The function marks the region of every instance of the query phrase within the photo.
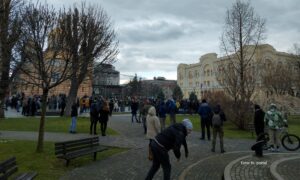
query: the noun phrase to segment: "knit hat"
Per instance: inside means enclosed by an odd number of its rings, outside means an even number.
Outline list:
[[[187,128],[185,129],[192,130],[193,129],[193,125],[191,121],[188,119],[184,119],[182,122],[182,124]]]

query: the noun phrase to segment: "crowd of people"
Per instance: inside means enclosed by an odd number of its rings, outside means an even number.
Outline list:
[[[191,114],[198,113],[200,118],[201,130],[201,140],[211,140],[211,130],[212,132],[211,151],[215,153],[217,137],[219,137],[220,147],[220,152],[225,153],[224,142],[224,131],[223,126],[227,118],[219,103],[212,107],[204,98],[201,102],[184,100],[177,102],[173,99],[166,100],[142,98],[131,97],[121,100],[115,98],[109,99],[102,97],[93,97],[84,96],[72,104],[70,133],[76,133],[76,125],[78,113],[90,112],[90,135],[97,135],[97,124],[99,121],[100,127],[100,132],[102,136],[106,136],[107,124],[112,113],[125,111],[125,106],[131,113],[131,123],[142,123],[144,133],[149,140],[149,159],[152,160],[152,165],[147,175],[146,179],[152,179],[161,165],[163,167],[164,179],[170,179],[171,166],[168,153],[169,150],[173,150],[175,156],[179,160],[181,155],[180,150],[181,145],[184,145],[185,157],[188,157],[188,149],[186,141],[186,136],[193,130],[193,124],[189,119],[185,119],[181,122],[176,122],[176,115],[180,109],[183,114],[187,113]],[[270,137],[270,146],[269,150],[273,152],[278,152],[280,147],[279,135],[279,131],[282,127],[287,126],[287,117],[279,111],[275,104],[271,104],[266,114],[259,105],[254,104],[254,123],[255,131],[257,136],[265,132],[266,126]],[[19,112],[22,106],[22,114],[27,116],[29,115],[34,116],[36,112],[41,106],[41,97],[37,95],[36,96],[26,97],[22,94],[17,94],[5,100],[6,108],[9,106]],[[59,110],[63,116],[66,103],[66,96],[62,95],[54,96],[48,97],[47,106],[49,110]],[[166,127],[166,117],[170,116],[170,125]]]

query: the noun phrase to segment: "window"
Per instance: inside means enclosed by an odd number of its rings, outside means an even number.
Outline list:
[[[51,79],[52,82],[55,83],[59,81],[60,75],[59,73],[53,73]]]

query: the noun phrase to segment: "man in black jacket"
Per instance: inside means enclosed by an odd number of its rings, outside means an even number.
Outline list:
[[[170,126],[157,135],[154,140],[150,143],[150,147],[153,154],[153,162],[152,166],[147,175],[146,180],[151,180],[160,167],[160,165],[162,165],[164,176],[164,180],[169,180],[171,175],[171,166],[168,153],[169,150],[173,149],[174,154],[176,157],[178,161],[179,161],[181,154],[180,149],[181,145],[183,145],[185,150],[185,156],[187,159],[188,155],[188,150],[186,140],[186,136],[190,133],[191,133],[193,126],[190,120],[186,119],[184,119],[182,123],[176,123]]]
[[[255,108],[254,120],[254,124],[256,135],[258,136],[262,133],[264,132],[264,120],[265,112],[261,109],[259,105],[255,104],[254,108]]]

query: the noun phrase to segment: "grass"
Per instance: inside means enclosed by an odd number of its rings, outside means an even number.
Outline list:
[[[93,162],[92,155],[83,156],[72,160],[67,168],[65,165],[65,160],[57,159],[54,154],[54,143],[50,142],[44,142],[44,153],[35,153],[36,142],[32,141],[8,140],[0,139],[0,161],[3,161],[9,158],[9,157],[16,156],[17,163],[18,167],[18,173],[22,172],[35,171],[39,174],[35,179],[49,180],[58,179],[67,172],[77,167],[81,167],[82,166],[87,165]],[[127,149],[115,148],[110,147],[108,150],[101,152],[97,153],[97,161],[101,160],[118,153],[125,151]]]
[[[28,117],[24,118],[14,118],[0,119],[0,130],[17,131],[33,131],[37,132],[38,131],[40,119],[35,117]],[[70,122],[71,124],[71,118],[63,117],[46,117],[45,124],[45,132],[69,132]],[[77,133],[89,133],[90,123],[90,119],[86,117],[79,117],[77,120]],[[107,130],[107,134],[110,135],[118,135],[118,133],[112,129],[108,127]],[[99,124],[98,122],[97,127],[99,130]]]
[[[251,132],[245,130],[241,130],[236,127],[231,121],[226,121],[224,124],[224,137],[227,138],[255,139],[256,137],[255,133],[254,133],[253,137]],[[290,116],[288,121],[289,127],[289,133],[295,134],[300,137],[300,116]],[[200,132],[200,119],[199,115],[193,114],[195,115],[191,115],[185,114],[187,115],[178,115],[176,116],[176,120],[177,122],[181,122],[183,119],[187,118],[191,120],[193,124],[193,131],[197,131]],[[167,119],[167,124],[170,124],[170,120],[168,116]]]

